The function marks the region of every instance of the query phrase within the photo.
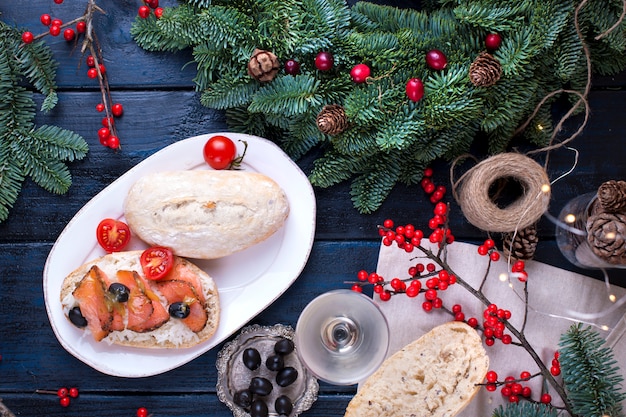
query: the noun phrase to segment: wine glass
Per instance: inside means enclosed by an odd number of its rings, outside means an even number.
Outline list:
[[[295,339],[298,354],[303,364],[319,379],[335,385],[350,385],[363,381],[377,369],[384,360],[388,350],[390,337],[388,324],[384,315],[372,299],[360,293],[345,288],[325,293],[312,300],[301,313],[296,326]]]

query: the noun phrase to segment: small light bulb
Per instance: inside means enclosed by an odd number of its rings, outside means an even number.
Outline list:
[[[541,188],[541,191],[545,194],[549,193],[551,189],[550,185],[548,184],[543,184]]]
[[[576,220],[576,216],[573,214],[567,214],[564,219],[565,222],[569,224],[571,224],[575,222]]]
[[[613,240],[616,238],[616,233],[614,232],[607,232],[605,235],[606,239]]]
[[[537,130],[542,131],[544,129],[543,125],[539,124],[537,124]]]
[[[499,280],[502,282],[506,282],[508,279],[508,274],[503,272],[499,276]]]
[[[609,295],[609,299],[611,302],[615,302],[617,299],[616,295],[615,294],[611,294]]]
[[[608,331],[609,329],[610,328],[606,325],[603,325],[599,327],[604,331]]]

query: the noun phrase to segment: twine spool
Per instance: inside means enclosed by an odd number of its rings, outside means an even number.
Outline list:
[[[523,229],[536,223],[547,210],[550,198],[550,181],[543,167],[532,159],[524,155],[516,153],[501,153],[482,161],[465,173],[453,186],[453,193],[466,219],[473,225],[482,230],[490,232],[511,232],[515,230]],[[489,193],[498,180],[516,180],[522,188],[522,195],[505,207],[499,207]]]

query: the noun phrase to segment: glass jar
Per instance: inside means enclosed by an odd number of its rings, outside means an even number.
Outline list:
[[[594,269],[626,268],[626,265],[610,263],[595,254],[592,249],[587,237],[587,221],[593,213],[594,205],[597,201],[597,192],[593,192],[580,195],[568,201],[562,209],[558,217],[558,221],[556,227],[556,240],[559,248],[564,257],[573,264],[581,268]]]

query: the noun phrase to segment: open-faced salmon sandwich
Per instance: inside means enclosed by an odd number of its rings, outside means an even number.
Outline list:
[[[88,332],[96,341],[135,347],[162,348],[191,347],[212,337],[218,326],[220,314],[219,298],[217,288],[213,280],[208,274],[186,259],[175,256],[168,247],[152,247],[142,251],[131,251],[111,253],[86,263],[68,275],[64,280],[60,296],[65,315],[75,326]]]

